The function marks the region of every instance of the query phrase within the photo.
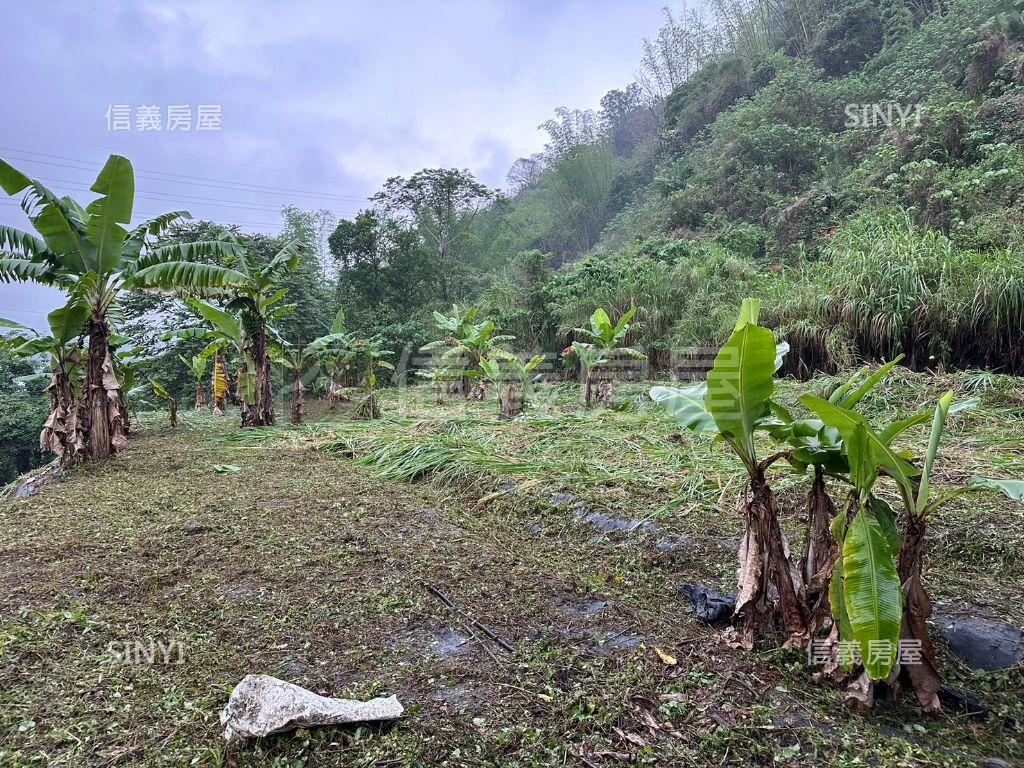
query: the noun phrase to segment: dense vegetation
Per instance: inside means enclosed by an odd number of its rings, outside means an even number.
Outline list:
[[[668,368],[691,347],[713,347],[731,324],[731,313],[745,294],[769,297],[767,323],[794,348],[786,373],[836,370],[861,358],[888,359],[900,353],[913,369],[983,367],[1018,373],[1024,364],[1017,339],[1024,325],[1019,118],[1024,92],[1020,9],[1012,4],[977,0],[930,4],[869,0],[851,5],[792,1],[779,4],[720,5],[705,15],[668,16],[657,38],[647,42],[640,81],[606,95],[598,112],[561,109],[543,126],[550,138],[544,153],[517,161],[509,175],[511,195],[497,198],[466,174],[433,170],[388,182],[375,209],[340,224],[329,239],[330,258],[339,271],[337,290],[355,327],[382,333],[396,347],[418,348],[426,313],[455,301],[475,301],[526,349],[560,350],[598,306],[619,314],[638,307],[633,341],[658,369]]]
[[[0,473],[13,477],[51,453],[66,470],[126,449],[140,410],[166,410],[170,428],[178,427],[181,403],[195,403],[192,418],[223,417],[235,405],[243,432],[219,438],[240,445],[314,439],[315,449],[359,458],[360,445],[337,421],[388,422],[386,384],[428,383],[436,407],[496,400],[498,418],[523,428],[595,427],[606,414],[643,411],[652,399],[689,431],[714,437],[739,463],[738,590],[725,642],[748,650],[823,647],[815,678],[839,683],[843,699],[864,711],[908,688],[926,713],[939,713],[945,675],[927,627],[933,611],[924,559],[940,510],[966,494],[998,493],[1020,502],[1024,483],[1001,473],[942,476],[936,462],[949,417],[980,404],[949,391],[879,424],[869,398],[890,398],[894,370],[982,369],[975,388],[1024,372],[1024,223],[1018,178],[1024,165],[1017,117],[1024,111],[1024,17],[1015,5],[984,0],[929,4],[866,0],[851,4],[789,0],[779,3],[716,3],[708,14],[667,15],[656,39],[646,42],[639,81],[605,95],[598,112],[556,109],[545,152],[515,162],[507,195],[481,184],[469,170],[434,168],[387,180],[371,207],[349,220],[288,208],[281,236],[252,235],[172,212],[132,226],[135,170],[126,158],[111,154],[91,189],[98,197],[84,207],[0,160],[0,188],[20,198],[35,233],[0,226],[0,279],[57,286],[69,296],[42,331],[0,319],[9,408]],[[360,457],[392,479],[490,471],[526,476],[543,463],[496,454],[455,425],[441,437],[391,442]],[[536,408],[538,384],[578,380],[575,414]],[[613,381],[656,378],[696,379],[692,386],[655,386],[647,397],[617,403]],[[309,397],[322,398],[335,426],[274,430],[279,405],[287,405],[292,426],[304,423]],[[776,475],[783,464],[805,482],[806,504],[779,504]],[[786,403],[775,394],[783,376],[793,376]],[[906,662],[895,649],[914,643],[919,658]],[[700,445],[676,435],[692,460]],[[931,431],[915,443],[910,430],[926,423]],[[1001,410],[1003,420],[1019,419],[1019,405]],[[37,450],[25,437],[41,427]]]
[[[286,229],[277,239],[179,219],[159,228],[154,246],[235,239],[260,264],[294,241],[309,248],[283,283],[292,307],[279,322],[280,336],[298,346],[323,335],[342,308],[350,331],[390,348],[401,369],[430,338],[431,314],[456,302],[475,304],[526,352],[558,352],[599,306],[618,316],[637,308],[629,343],[646,356],[654,370],[691,367],[720,341],[744,295],[765,298],[765,323],[792,346],[784,373],[834,372],[863,358],[881,360],[904,354],[904,363],[916,369],[982,367],[1019,374],[1024,364],[1018,337],[1024,327],[1024,277],[1018,250],[1024,239],[1019,182],[1023,168],[1019,117],[1024,99],[1024,25],[1015,4],[993,0],[929,3],[871,0],[850,4],[791,0],[780,4],[714,4],[704,13],[667,14],[661,31],[646,42],[638,81],[607,93],[596,112],[561,108],[542,127],[550,138],[544,151],[514,163],[506,195],[480,184],[468,170],[430,169],[389,180],[360,215],[337,223],[328,212],[285,211]],[[161,333],[195,324],[197,315],[179,302],[134,294],[123,301],[125,335],[144,344],[148,358],[142,369],[183,399],[190,383],[176,356],[198,354],[200,343],[159,346]],[[227,265],[224,249],[190,257]]]

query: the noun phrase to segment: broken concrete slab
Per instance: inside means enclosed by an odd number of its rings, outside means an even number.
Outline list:
[[[230,741],[239,738],[260,738],[300,728],[395,719],[402,716],[404,709],[395,695],[364,701],[332,698],[318,695],[304,688],[267,675],[247,675],[234,689],[220,717],[225,739]]]

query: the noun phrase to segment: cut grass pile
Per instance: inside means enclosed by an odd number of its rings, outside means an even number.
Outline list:
[[[945,671],[953,684],[983,698],[995,712],[985,724],[951,714],[926,719],[909,699],[860,718],[846,713],[834,689],[813,683],[798,652],[769,649],[748,653],[727,648],[713,630],[696,622],[674,586],[689,581],[730,588],[741,521],[731,512],[742,489],[739,469],[726,450],[682,432],[644,400],[645,386],[622,384],[617,392],[623,410],[581,412],[575,387],[542,387],[533,408],[514,422],[498,421],[496,403],[434,405],[426,388],[384,393],[385,419],[366,423],[316,404],[310,425],[241,432],[206,414],[183,413],[183,426],[172,434],[157,414],[141,414],[142,430],[127,452],[102,465],[82,467],[30,499],[0,504],[0,766],[350,765],[966,765],[983,756],[1023,760],[1024,684],[1020,671],[972,673],[944,653]],[[984,497],[949,506],[930,530],[929,586],[939,602],[977,605],[1020,626],[1024,513],[1007,500]],[[982,394],[982,408],[954,418],[939,457],[940,485],[978,474],[1024,477],[1024,383],[1001,377],[900,375],[867,404],[878,417],[930,404],[945,386]],[[226,748],[216,719],[232,686],[250,672],[265,672],[337,697],[398,693],[409,716],[391,727],[321,729]],[[111,652],[110,644],[136,640],[176,643],[181,663],[129,664]],[[483,638],[422,586],[431,583],[517,648],[511,655]],[[797,530],[804,481],[780,471],[777,480],[790,529]],[[238,473],[217,473],[214,465],[237,465]]]

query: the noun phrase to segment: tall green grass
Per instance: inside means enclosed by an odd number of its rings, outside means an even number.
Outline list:
[[[823,260],[810,269],[777,314],[778,325],[790,329],[798,342],[816,334],[827,347],[830,342],[838,350],[847,339],[861,357],[881,360],[904,354],[908,365],[915,369],[979,367],[1015,373],[1024,372],[1024,259],[1003,249],[985,253],[961,249],[940,232],[918,228],[905,211],[889,210],[863,214],[839,230],[828,245]],[[834,353],[819,346],[813,352],[829,361]]]

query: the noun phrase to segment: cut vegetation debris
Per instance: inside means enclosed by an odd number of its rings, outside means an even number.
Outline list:
[[[743,491],[740,469],[728,453],[681,429],[652,403],[633,411],[580,411],[579,389],[540,386],[532,410],[515,420],[499,420],[493,402],[437,404],[429,387],[379,392],[385,419],[349,420],[354,403],[331,410],[311,402],[308,425],[235,432],[222,418],[197,416],[192,430],[170,432],[163,414],[141,414],[132,446],[106,464],[76,469],[34,497],[0,506],[0,706],[0,764],[23,767],[45,753],[53,765],[104,765],[128,755],[139,765],[435,764],[558,765],[611,762],[610,752],[651,764],[769,764],[783,753],[789,765],[855,764],[966,765],[988,758],[1023,760],[1024,684],[1020,669],[973,672],[948,653],[942,633],[932,630],[946,680],[943,714],[925,718],[911,696],[877,706],[867,718],[843,713],[839,690],[812,681],[805,653],[762,645],[752,652],[729,648],[676,590],[687,582],[731,592],[742,519],[727,513]],[[930,526],[925,581],[944,615],[968,608],[1020,627],[1024,518],[1015,502],[986,496],[953,502]],[[896,370],[887,387],[868,395],[860,405],[876,420],[923,407],[945,389],[980,394],[980,406],[957,417],[945,439],[934,482],[938,490],[977,475],[1024,475],[1024,387],[976,388],[972,374],[933,377]],[[394,693],[409,710],[396,726],[303,729],[243,745],[223,745],[217,718],[231,689],[245,675],[256,671],[322,693],[362,700]],[[389,478],[392,445],[448,444],[450,465],[433,464]],[[110,642],[180,643],[182,664],[132,664],[108,652]],[[657,537],[633,531],[601,533],[576,517],[579,505],[612,517],[657,522]],[[776,481],[781,522],[792,529],[805,505],[800,479],[779,472]],[[793,408],[807,385],[781,380],[776,397]],[[622,382],[618,397],[639,397],[650,385]],[[481,463],[478,445],[516,461]],[[245,472],[214,476],[209,467],[232,461]],[[478,630],[475,620],[516,649],[510,654]],[[989,711],[984,722],[960,716],[955,707],[977,712],[980,701]],[[456,432],[466,439],[466,455],[444,440]],[[839,379],[818,378],[810,387],[826,393]],[[436,587],[457,609],[446,606],[421,584]],[[202,536],[184,533],[185,522],[204,528]]]

